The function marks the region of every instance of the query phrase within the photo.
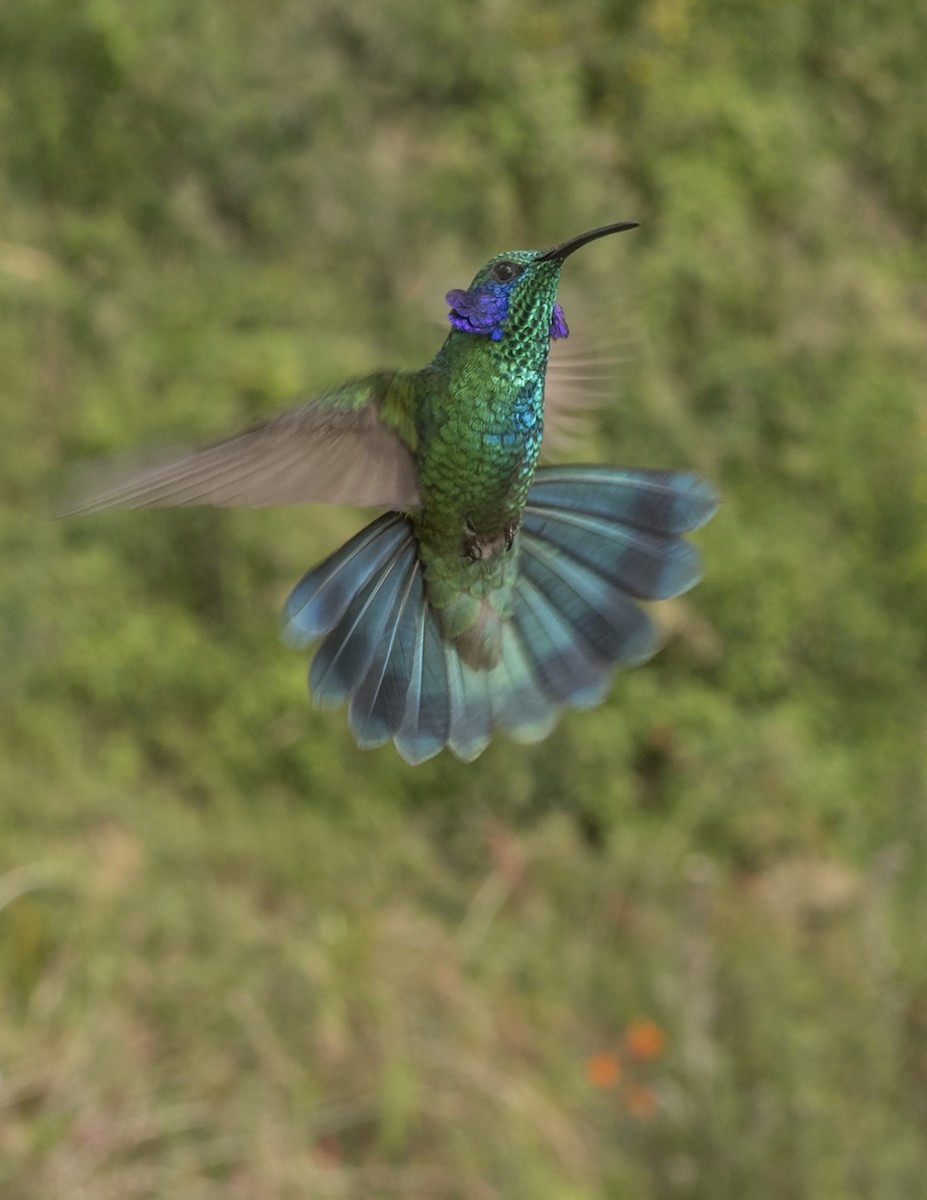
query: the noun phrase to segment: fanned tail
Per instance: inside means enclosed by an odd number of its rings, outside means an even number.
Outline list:
[[[690,472],[606,467],[541,467],[531,488],[518,537],[519,569],[498,663],[489,670],[471,667],[443,635],[439,613],[429,603],[412,524],[395,512],[380,517],[299,582],[287,600],[285,638],[302,647],[322,638],[309,672],[315,702],[326,707],[348,701],[348,722],[359,745],[367,749],[392,739],[406,762],[423,762],[446,746],[466,762],[483,752],[497,726],[522,743],[546,738],[564,708],[588,708],[604,700],[614,668],[642,663],[654,654],[658,644],[651,622],[636,601],[666,599],[690,589],[702,575],[698,554],[680,535],[704,525],[718,506],[714,491],[705,481]]]

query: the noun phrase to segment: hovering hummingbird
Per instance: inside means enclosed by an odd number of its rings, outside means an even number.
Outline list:
[[[637,226],[624,221],[594,229],[546,250],[508,251],[489,260],[466,289],[448,292],[450,334],[432,361],[418,371],[386,371],[351,380],[255,429],[104,481],[67,508],[70,515],[113,507],[341,503],[389,509],[298,582],[285,603],[284,639],[300,648],[322,639],[310,666],[309,684],[316,703],[326,708],[348,701],[348,723],[361,748],[393,741],[404,760],[415,765],[447,748],[467,762],[484,751],[496,725],[526,744],[547,737],[563,708],[588,708],[604,700],[614,667],[640,664],[657,651],[654,628],[635,600],[671,598],[694,586],[701,574],[697,553],[680,535],[706,523],[718,504],[712,487],[692,472],[600,466],[537,467],[543,431],[545,378],[551,341],[569,336],[556,293],[565,258],[593,240]]]

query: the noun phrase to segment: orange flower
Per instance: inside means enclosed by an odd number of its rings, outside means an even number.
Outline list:
[[[664,1051],[667,1037],[661,1027],[651,1020],[642,1019],[630,1022],[625,1031],[625,1043],[628,1055],[633,1059],[639,1061],[647,1061],[660,1057]]]
[[[621,1076],[621,1064],[617,1056],[609,1052],[599,1052],[589,1058],[586,1065],[587,1079],[591,1086],[600,1089],[611,1089],[617,1086]]]
[[[625,1106],[628,1112],[634,1117],[641,1120],[645,1120],[653,1117],[658,1109],[656,1094],[648,1085],[639,1083],[630,1085],[624,1099]]]

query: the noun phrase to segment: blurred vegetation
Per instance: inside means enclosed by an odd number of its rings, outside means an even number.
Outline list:
[[[582,4],[247,0],[6,0],[0,10],[0,648],[0,1190],[12,1200],[335,1196],[667,1200],[910,1200],[927,1175],[927,556],[925,432],[927,337],[925,8],[913,0],[737,4],[724,0],[586,0]],[[662,613],[669,644],[653,665],[620,677],[603,708],[567,718],[547,743],[525,750],[500,739],[471,767],[444,757],[413,771],[392,750],[358,753],[342,716],[308,706],[302,660],[277,644],[276,610],[297,575],[360,526],[353,511],[134,512],[59,523],[45,520],[66,463],[144,443],[220,435],[356,371],[425,362],[441,340],[442,296],[502,247],[548,244],[602,222],[630,218],[642,229],[571,258],[562,294],[572,326],[609,327],[627,363],[581,457],[700,468],[720,485],[725,506],[701,536],[706,582]]]

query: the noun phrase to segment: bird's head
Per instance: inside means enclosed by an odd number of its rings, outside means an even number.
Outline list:
[[[501,340],[509,330],[522,334],[537,329],[548,329],[550,338],[567,337],[568,329],[562,310],[555,300],[561,268],[566,258],[580,247],[601,237],[637,227],[635,222],[620,222],[587,232],[546,250],[538,251],[510,251],[494,257],[477,274],[467,290],[456,289],[447,294],[446,300],[450,307],[449,322],[455,330],[470,334],[486,336],[495,341]]]

